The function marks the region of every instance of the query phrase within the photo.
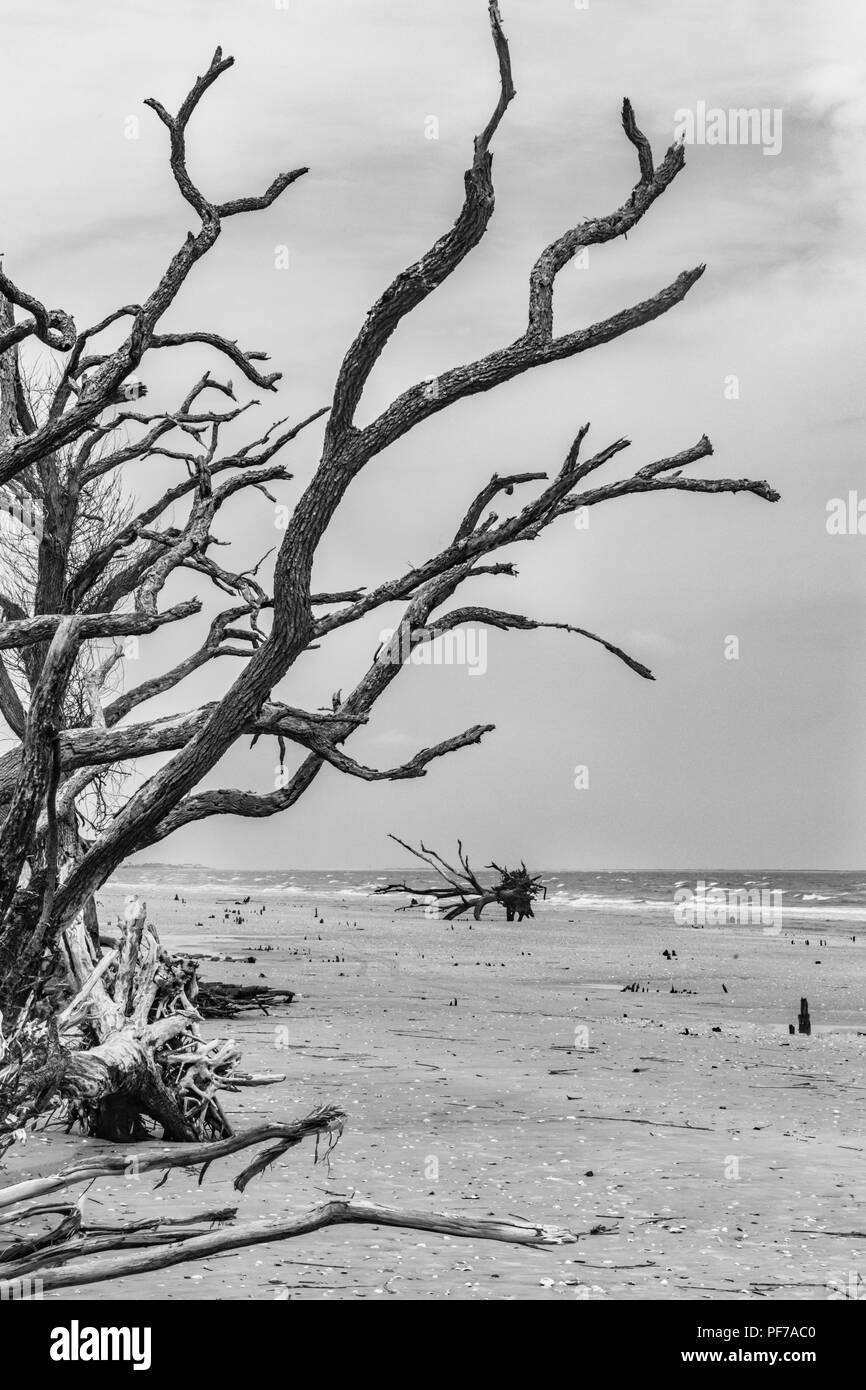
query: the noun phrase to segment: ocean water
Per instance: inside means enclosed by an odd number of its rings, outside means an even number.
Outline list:
[[[637,871],[625,872],[543,871],[546,897],[536,910],[572,914],[583,909],[672,913],[678,890],[687,889],[694,893],[715,889],[775,893],[780,896],[765,901],[779,903],[785,918],[866,922],[866,871],[717,870]],[[390,882],[408,880],[419,887],[435,881],[421,869],[351,870],[227,870],[203,866],[142,863],[125,865],[108,886],[115,890],[139,893],[171,891],[186,895],[310,897],[327,900],[372,898],[376,889]]]

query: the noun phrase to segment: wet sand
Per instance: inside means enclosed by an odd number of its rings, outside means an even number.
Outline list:
[[[862,1231],[866,1073],[866,925],[811,920],[771,937],[757,927],[687,928],[656,912],[540,909],[536,921],[509,925],[496,916],[451,927],[382,899],[259,896],[240,908],[232,895],[148,896],[149,913],[168,947],[256,956],[254,964],[203,963],[202,977],[294,988],[298,998],[273,1014],[205,1024],[207,1035],[237,1037],[250,1070],[287,1073],[285,1082],[225,1096],[225,1109],[237,1127],[301,1115],[322,1102],[343,1106],[349,1123],[328,1165],[313,1165],[313,1144],[300,1145],[238,1197],[230,1186],[244,1156],[215,1163],[201,1187],[177,1170],[155,1191],[158,1175],[98,1182],[89,1192],[93,1220],[133,1219],[163,1211],[175,1216],[239,1203],[239,1220],[299,1213],[334,1193],[399,1206],[477,1216],[514,1214],[588,1233],[578,1244],[541,1251],[402,1230],[344,1226],[105,1285],[89,1285],[45,1297],[143,1299],[408,1298],[659,1299],[824,1298],[866,1274],[866,1237],[822,1234]],[[5,1175],[53,1171],[75,1152],[100,1145],[53,1132],[9,1153]],[[803,993],[808,996],[814,1034],[789,1037]],[[103,923],[122,906],[123,891],[100,894]]]

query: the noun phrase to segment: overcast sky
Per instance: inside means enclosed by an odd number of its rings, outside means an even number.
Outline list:
[[[827,502],[866,488],[863,469],[864,32],[863,8],[847,0],[702,3],[686,0],[501,0],[518,93],[495,139],[496,214],[480,247],[392,339],[361,404],[362,423],[410,383],[515,339],[525,324],[528,270],[542,246],[571,224],[619,206],[636,180],[636,155],[619,128],[619,103],[628,94],[659,160],[681,109],[755,107],[781,111],[781,151],[767,155],[760,145],[689,145],[685,171],[632,234],[562,272],[555,301],[558,329],[582,326],[647,296],[699,261],[709,270],[679,308],[615,344],[532,374],[437,416],[374,462],[352,488],[321,551],[316,588],[380,581],[439,547],[492,471],[557,469],[578,425],[589,419],[597,448],[625,433],[634,443],[608,476],[686,447],[707,431],[717,452],[694,472],[771,480],[783,501],[669,494],[626,499],[594,509],[586,532],[563,520],[542,539],[513,553],[521,578],[477,581],[471,599],[592,628],[652,666],[657,681],[646,683],[596,646],[562,633],[490,633],[483,676],[459,666],[407,668],[349,751],[382,767],[478,721],[497,724],[483,744],[434,765],[425,780],[369,786],[326,770],[295,810],[267,821],[209,821],[187,829],[146,856],[227,866],[358,867],[393,863],[387,831],[446,847],[461,833],[479,861],[521,858],[540,867],[855,867],[863,863],[866,792],[863,703],[865,536],[827,534]],[[218,42],[237,62],[201,103],[188,139],[192,171],[213,198],[263,191],[276,171],[308,163],[312,171],[266,213],[232,220],[171,311],[166,329],[208,328],[269,352],[285,379],[243,426],[258,433],[277,415],[299,417],[328,402],[338,362],[378,292],[453,222],[474,134],[490,116],[498,78],[482,0],[129,0],[119,3],[5,0],[0,72],[0,148],[5,191],[0,244],[10,276],[83,324],[148,293],[190,222],[167,168],[165,130],[141,102],[153,94],[174,110]],[[306,657],[277,692],[292,704],[321,705],[360,677],[391,611]],[[256,493],[221,516],[222,563],[249,564],[280,540],[270,503]],[[204,366],[222,364],[188,349],[144,361],[151,405],[175,405]],[[272,789],[274,748],[240,746],[207,783]],[[192,626],[146,639],[126,683],[136,683],[199,644]],[[280,501],[292,503],[317,462],[320,428],[284,456],[296,479],[281,486]],[[227,661],[182,686],[172,707],[191,708],[229,678]],[[165,459],[134,471],[129,484],[144,501],[173,480]],[[204,589],[183,577],[164,598]],[[576,766],[588,767],[589,788],[574,788]],[[739,659],[725,659],[728,637],[739,639]],[[279,246],[288,246],[288,270],[275,268]],[[739,399],[725,398],[729,377],[738,377]]]

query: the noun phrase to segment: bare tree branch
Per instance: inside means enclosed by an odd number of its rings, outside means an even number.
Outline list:
[[[46,345],[59,351],[69,351],[74,344],[76,333],[74,321],[64,310],[48,310],[33,296],[18,288],[4,272],[0,262],[0,293],[9,301],[30,314],[32,318],[4,330],[0,335],[0,354],[4,353],[28,337],[34,335]]]
[[[655,679],[650,669],[618,647],[594,633],[567,623],[535,620],[518,614],[480,607],[465,607],[451,611],[438,619],[423,635],[428,640],[434,640],[443,633],[465,623],[477,623],[496,627],[504,631],[512,629],[521,630],[531,630],[542,629],[559,630],[582,636],[600,645],[643,678],[650,680]]]
[[[190,233],[171,260],[156,287],[133,314],[131,328],[124,342],[106,358],[97,358],[92,371],[84,377],[81,361],[76,369],[81,379],[75,404],[66,409],[49,412],[47,420],[30,435],[0,448],[0,486],[22,472],[26,467],[78,439],[117,397],[118,389],[152,345],[157,324],[173,302],[194,265],[213,247],[221,232],[221,206],[210,203],[191,178],[186,163],[186,127],[202,96],[217,78],[233,64],[233,58],[223,58],[221,49],[217,49],[205,74],[197,79],[174,117],[155,98],[146,101],[170,132],[170,166],[181,193],[198,214],[202,225],[197,233]],[[267,205],[307,170],[298,169],[279,176],[261,199],[241,199],[225,205],[226,216]],[[53,329],[44,309],[28,297],[25,306],[34,313],[34,324],[40,311],[45,333]],[[70,321],[59,346],[72,351],[78,346],[76,331]],[[65,405],[74,378],[67,374],[59,400]],[[254,371],[246,354],[238,354],[238,363],[245,362],[247,375]],[[23,296],[12,284],[9,297],[20,303]],[[219,340],[221,351],[226,351],[225,340]],[[121,309],[113,318],[126,314]]]
[[[260,389],[274,389],[279,375],[258,370],[265,356],[211,332],[160,333],[159,323],[197,261],[215,244],[223,218],[268,207],[304,170],[279,174],[264,193],[214,204],[196,184],[188,168],[187,124],[208,88],[232,65],[219,48],[174,115],[152,98],[148,103],[169,131],[171,169],[181,193],[200,220],[142,305],[127,305],[72,340],[70,361],[47,413],[30,433],[0,443],[0,481],[30,477],[44,505],[48,536],[32,613],[3,607],[0,646],[31,661],[31,708],[25,713],[24,746],[0,761],[0,796],[35,752],[30,717],[40,689],[44,644],[62,628],[68,646],[154,628],[198,610],[194,604],[156,612],[160,592],[178,570],[193,569],[238,603],[215,618],[182,659],[107,704],[84,681],[83,709],[74,725],[57,729],[56,745],[71,799],[93,771],[151,751],[172,754],[126,800],[101,819],[93,840],[57,889],[46,934],[54,940],[125,856],[188,823],[220,812],[263,817],[295,804],[325,765],[368,781],[422,776],[431,761],[477,741],[490,727],[482,724],[423,750],[399,767],[375,770],[342,748],[404,667],[398,634],[373,659],[346,699],[338,692],[326,717],[279,704],[271,694],[298,660],[334,632],[398,600],[411,649],[470,621],[515,631],[554,627],[594,641],[647,680],[652,672],[624,650],[585,627],[542,621],[497,607],[464,604],[442,611],[463,583],[475,577],[517,574],[507,547],[534,540],[567,513],[622,496],[665,490],[779,496],[766,481],[689,477],[683,470],[712,451],[708,440],[607,483],[595,483],[600,470],[630,445],[623,437],[587,456],[581,427],[556,473],[530,469],[493,477],[478,491],[440,551],[381,584],[314,593],[313,571],[319,545],[354,478],[385,448],[442,409],[548,363],[575,356],[651,322],[685,299],[704,267],[685,271],[657,293],[588,326],[557,333],[554,327],[555,278],[581,248],[627,236],[684,166],[683,147],[672,146],[657,166],[628,99],[622,106],[623,132],[636,151],[639,176],[626,201],[613,212],[569,227],[540,253],[530,271],[526,328],[513,342],[406,390],[364,426],[355,419],[369,375],[398,325],[458,267],[483,236],[494,210],[491,146],[515,92],[509,49],[495,0],[490,0],[489,21],[500,81],[496,104],[475,141],[458,218],[424,255],[400,272],[372,307],[339,367],[318,467],[288,520],[268,584],[265,556],[250,568],[215,560],[214,516],[237,491],[266,486],[291,476],[274,456],[323,410],[287,430],[278,420],[259,437],[222,456],[218,431],[240,413],[231,386],[202,377],[176,412],[151,414],[132,408],[106,417],[107,406],[127,405],[123,383],[148,350],[194,344],[210,347],[228,357]],[[79,492],[134,461],[156,457],[176,464],[180,479],[96,544],[83,559],[71,559]],[[308,753],[286,784],[268,792],[195,789],[238,739],[249,734],[303,747]],[[122,721],[141,703],[168,692],[205,664],[223,656],[240,657],[242,667],[222,697],[195,710],[125,726]],[[114,352],[90,351],[91,340],[120,319],[130,319],[127,337]],[[487,508],[533,482],[540,487],[512,514],[498,515]],[[230,410],[207,410],[197,399],[211,387],[231,397]],[[173,504],[189,497],[188,513],[177,526],[166,514]],[[21,723],[16,706],[0,691],[14,719]]]
[[[18,648],[50,640],[61,626],[65,626],[67,642],[73,646],[93,637],[110,637],[149,633],[166,624],[180,621],[201,610],[200,600],[193,599],[174,606],[159,614],[154,611],[114,614],[101,613],[83,614],[72,617],[60,615],[43,615],[0,624],[0,649]]]
[[[398,275],[371,310],[342,364],[337,380],[328,428],[328,439],[332,445],[343,439],[353,423],[355,411],[372,368],[400,321],[437,288],[480,241],[494,211],[494,194],[491,176],[492,162],[489,145],[515,92],[511,74],[510,56],[496,0],[489,0],[489,20],[499,63],[500,91],[495,109],[485,128],[475,139],[473,162],[464,175],[465,192],[464,203],[453,227],[421,258]]]
[[[150,342],[150,349],[175,347],[196,343],[210,346],[224,354],[237,365],[246,377],[262,390],[276,390],[276,385],[282,375],[279,371],[263,375],[253,365],[254,361],[268,361],[268,353],[253,351],[243,352],[236,343],[214,333],[199,331],[190,332],[153,335]],[[299,176],[304,171],[295,171],[290,181]]]

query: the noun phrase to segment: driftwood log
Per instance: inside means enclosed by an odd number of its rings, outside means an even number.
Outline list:
[[[247,1012],[259,1012],[267,1014],[270,1008],[291,1004],[296,992],[262,985],[240,985],[215,981],[200,981],[195,999],[196,1007],[204,1019],[230,1019]]]
[[[116,1225],[86,1225],[80,1202],[45,1203],[46,1196],[98,1178],[129,1174],[129,1156],[102,1154],[69,1165],[61,1172],[0,1188],[0,1290],[4,1297],[55,1290],[130,1276],[257,1244],[271,1244],[340,1223],[387,1226],[540,1248],[575,1243],[579,1234],[566,1229],[517,1219],[476,1219],[412,1209],[402,1210],[355,1199],[333,1198],[297,1216],[234,1224],[238,1208],[226,1208],[183,1219],[157,1218]],[[268,1145],[234,1180],[234,1188],[242,1194],[247,1184],[307,1136],[316,1140],[316,1161],[330,1155],[342,1132],[345,1115],[334,1107],[323,1107],[295,1123],[266,1125],[221,1141],[199,1144],[145,1145],[135,1151],[137,1173],[200,1166],[200,1183],[212,1162],[251,1146]]]

